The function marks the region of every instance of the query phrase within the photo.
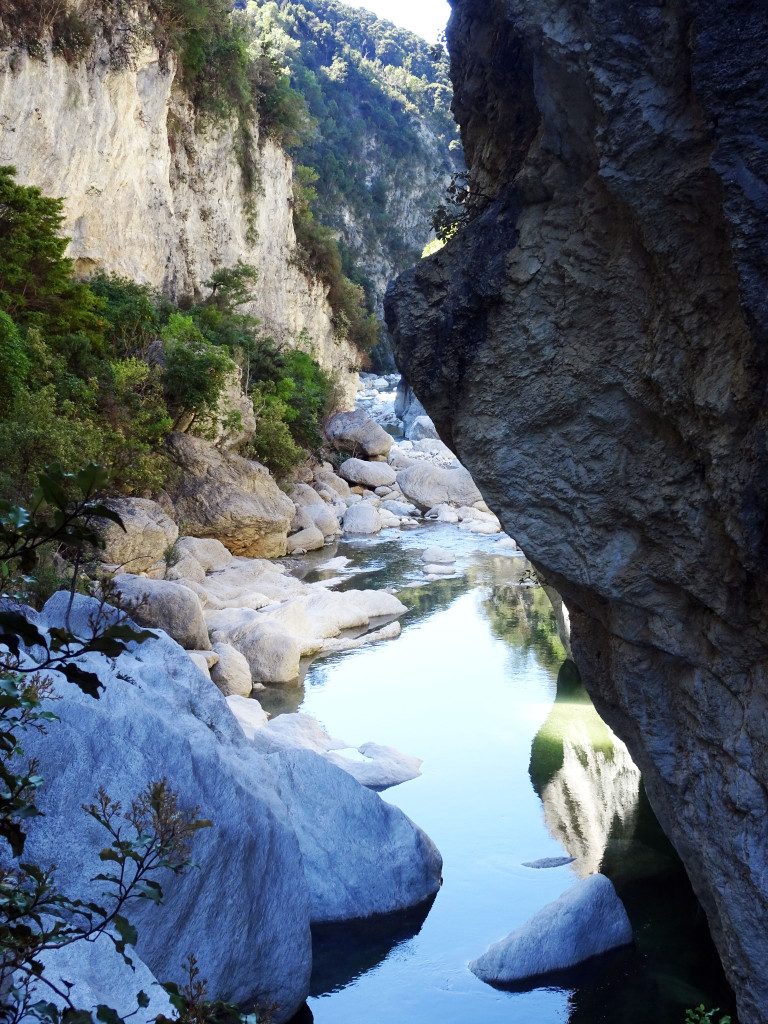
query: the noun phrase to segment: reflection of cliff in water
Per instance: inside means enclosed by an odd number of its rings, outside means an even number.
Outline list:
[[[623,743],[604,724],[593,707],[573,662],[565,661],[558,675],[556,704],[532,743],[530,778],[543,803],[545,821],[551,833],[575,860],[574,868],[580,877],[600,871],[612,879],[629,915],[635,933],[635,945],[591,966],[572,992],[569,1024],[591,1024],[611,1019],[626,1024],[646,1024],[650,1020],[665,1020],[671,1004],[679,1006],[679,1020],[683,1019],[685,1008],[715,999],[726,1008],[732,999],[723,977],[703,913],[693,893],[679,858],[662,832],[645,795],[640,775]]]
[[[600,871],[610,842],[627,842],[635,831],[640,787],[640,773],[633,763],[625,746],[600,719],[582,685],[575,664],[567,660],[559,671],[556,701],[550,714],[534,740],[530,766],[531,780],[543,803],[546,823],[551,833],[575,859],[577,873],[582,877]]]

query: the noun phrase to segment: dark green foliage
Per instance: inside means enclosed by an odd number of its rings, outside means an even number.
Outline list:
[[[297,149],[297,160],[317,172],[317,195],[312,204],[320,221],[339,233],[361,263],[367,254],[384,250],[396,271],[414,263],[429,236],[431,213],[440,202],[447,179],[460,163],[458,133],[450,111],[452,92],[446,51],[369,13],[331,0],[236,0],[264,45],[281,54],[290,68],[292,84],[304,99],[316,128]],[[424,235],[414,243],[403,239],[391,215],[391,192],[406,182],[418,181],[418,175],[426,177],[426,187],[413,187],[414,198]],[[362,246],[350,230],[345,211],[354,213],[355,230],[363,233]],[[431,149],[424,139],[425,126],[433,135],[436,143]]]
[[[245,263],[217,271],[208,283],[208,299],[183,311],[147,288],[121,278],[97,277],[88,285],[75,281],[61,235],[60,203],[33,189],[17,185],[8,170],[0,173],[0,225],[6,245],[0,251],[0,495],[20,500],[29,496],[40,473],[53,462],[71,470],[87,460],[111,465],[115,488],[127,494],[157,493],[163,486],[170,468],[163,442],[174,428],[209,435],[216,421],[232,416],[231,428],[239,414],[221,407],[226,381],[239,375],[246,393],[253,395],[260,417],[253,451],[264,463],[284,475],[321,443],[320,423],[334,399],[335,389],[314,360],[302,353],[283,353],[262,333],[258,320],[247,312],[259,275]],[[351,323],[360,309],[353,295],[347,299]]]
[[[199,418],[205,420],[215,413],[228,374],[235,370],[235,364],[224,349],[208,341],[196,325],[193,317],[173,312],[162,333],[165,355],[165,366],[163,376],[164,390],[171,409],[175,412],[177,427],[185,417],[190,419],[189,427]]]
[[[369,353],[379,339],[379,327],[363,288],[345,275],[341,251],[333,231],[319,222],[315,217],[313,206],[317,198],[317,173],[308,167],[297,165],[294,182],[294,223],[299,251],[299,265],[305,273],[319,277],[328,287],[328,300],[333,312],[334,326],[338,333],[347,338],[363,353]]]
[[[0,405],[10,410],[14,409],[20,396],[23,392],[30,368],[29,356],[18,328],[6,313],[0,312]]]
[[[103,325],[100,315],[101,304],[90,289],[73,278],[71,261],[65,255],[67,240],[61,236],[63,217],[61,200],[47,197],[37,188],[18,185],[13,167],[0,167],[0,308],[22,329],[36,328],[44,334],[47,340],[72,361],[87,361],[89,350],[98,342]]]

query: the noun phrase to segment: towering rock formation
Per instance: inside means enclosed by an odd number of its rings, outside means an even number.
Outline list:
[[[180,83],[176,57],[162,52],[144,28],[154,17],[138,3],[114,8],[99,18],[92,42],[74,57],[43,42],[33,56],[13,43],[0,50],[0,164],[15,166],[21,183],[38,186],[45,194],[64,197],[65,229],[72,239],[69,253],[80,273],[111,272],[163,290],[174,298],[200,295],[213,271],[242,261],[260,270],[254,312],[279,343],[309,345],[322,366],[341,381],[348,405],[353,405],[360,353],[334,330],[327,285],[300,269],[293,220],[292,162],[285,152],[269,138],[261,138],[255,124],[249,172],[255,180],[248,186],[242,156],[244,144],[234,117],[217,121],[198,115]],[[67,0],[74,9],[83,8],[82,0]]]
[[[458,112],[476,196],[469,220],[445,249],[403,277],[388,298],[399,361],[446,441],[451,443],[510,532],[565,599],[572,616],[574,654],[599,711],[629,746],[662,823],[685,861],[738,999],[742,1024],[768,1021],[768,736],[766,356],[768,337],[768,180],[764,155],[768,147],[768,7],[748,0],[589,0],[455,0],[450,35]]]

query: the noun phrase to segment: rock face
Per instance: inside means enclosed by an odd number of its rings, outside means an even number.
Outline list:
[[[179,535],[178,527],[155,501],[139,498],[120,498],[111,500],[110,505],[122,520],[123,528],[111,521],[105,520],[99,524],[99,533],[104,546],[98,555],[105,563],[117,566],[128,572],[144,572],[161,562],[177,540]]]
[[[221,452],[202,439],[176,433],[167,441],[171,456],[179,469],[178,476],[169,493],[184,533],[197,537],[218,539],[235,555],[269,558],[280,557],[286,553],[287,535],[295,510],[293,503],[278,487],[264,467],[232,453]]]
[[[145,899],[131,904],[130,916],[139,933],[137,952],[144,964],[133,977],[137,987],[156,994],[156,986],[142,983],[150,972],[157,979],[182,981],[181,962],[194,950],[212,998],[271,1008],[269,1017],[279,1024],[291,1018],[308,995],[311,964],[310,923],[316,921],[355,919],[414,906],[438,891],[441,875],[441,858],[430,840],[405,815],[311,750],[261,755],[245,735],[267,721],[257,702],[231,695],[227,700],[175,642],[163,634],[125,652],[115,662],[93,654],[83,662],[105,685],[99,701],[60,679],[54,681],[57,720],[46,734],[29,733],[27,753],[39,758],[46,780],[39,799],[44,816],[31,820],[26,852],[32,862],[57,865],[56,878],[63,891],[74,898],[92,898],[106,833],[80,809],[94,800],[100,783],[126,808],[153,781],[168,778],[183,809],[198,808],[199,816],[213,823],[195,836],[192,870],[161,877],[166,899],[160,908]],[[84,999],[127,1001],[132,980],[112,958],[80,951],[51,964],[77,982]],[[76,636],[91,636],[100,615],[113,622],[114,610],[78,595],[69,622]],[[54,595],[34,621],[43,629],[62,627],[68,614],[69,594]],[[251,712],[243,730],[229,708],[238,704]],[[249,955],[234,957],[227,936],[235,936]],[[75,821],[79,842],[62,844],[61,839]]]
[[[766,182],[768,13],[763,5],[705,0],[673,0],[665,5],[602,0],[576,12],[566,0],[457,0],[450,29],[456,100],[468,161],[484,203],[446,248],[403,277],[389,296],[388,313],[400,364],[440,432],[471,472],[507,530],[563,596],[572,616],[574,655],[600,713],[625,742],[639,767],[656,813],[681,854],[706,912],[745,1024],[768,1021],[768,850],[765,839],[768,787],[766,520],[766,346],[768,323]]]
[[[295,263],[297,249],[292,216],[292,166],[288,156],[269,139],[255,139],[254,148],[259,188],[248,194],[238,156],[239,141],[235,122],[216,127],[200,122],[178,82],[174,58],[164,59],[153,45],[139,40],[151,34],[152,15],[133,2],[122,15],[114,4],[105,19],[110,40],[99,30],[89,53],[71,65],[61,56],[48,53],[43,60],[0,50],[0,163],[16,166],[21,182],[41,187],[46,194],[65,197],[65,234],[73,239],[69,250],[79,273],[108,271],[160,288],[177,297],[200,294],[215,269],[242,261],[260,269],[257,300],[252,311],[274,338],[291,345],[306,331],[320,364],[339,377],[347,403],[353,403],[358,359],[353,347],[334,333],[326,286],[305,276]],[[98,145],[83,146],[86,138],[98,139]],[[81,11],[95,5],[79,4]]]
[[[470,964],[470,969],[482,980],[498,984],[524,983],[558,971],[566,970],[614,949],[631,944],[633,937],[632,928],[625,909],[610,880],[604,875],[596,874],[579,882],[555,901],[547,905],[518,930],[494,945],[481,957]]]

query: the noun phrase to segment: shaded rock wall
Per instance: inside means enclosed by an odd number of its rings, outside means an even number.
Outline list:
[[[456,0],[450,31],[457,112],[479,195],[473,220],[440,252],[401,278],[387,300],[400,365],[446,441],[454,447],[510,533],[563,595],[572,615],[574,654],[600,713],[629,746],[659,817],[686,863],[737,997],[743,1024],[768,1020],[768,672],[766,560],[766,376],[768,193],[764,156],[768,142],[768,8],[755,2],[586,0]]]

